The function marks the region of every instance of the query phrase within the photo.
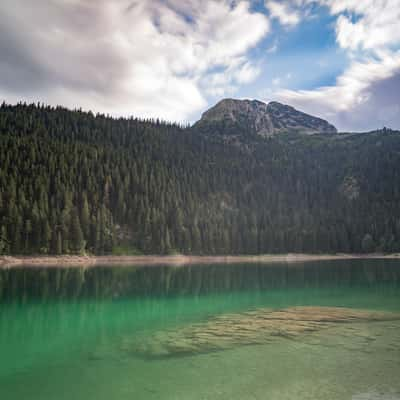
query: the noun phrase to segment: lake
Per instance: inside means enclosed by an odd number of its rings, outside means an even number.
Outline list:
[[[168,266],[69,268],[44,268],[32,267],[0,269],[0,399],[81,400],[164,399],[168,400],[239,399],[307,399],[400,400],[400,260],[359,260],[355,259],[296,263],[192,265],[175,267]]]

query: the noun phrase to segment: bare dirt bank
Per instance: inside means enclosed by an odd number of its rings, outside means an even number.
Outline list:
[[[274,263],[278,262],[289,263],[311,261],[334,260],[359,259],[400,259],[400,254],[369,254],[365,255],[355,254],[325,254],[321,255],[311,254],[292,254],[270,255],[244,256],[187,256],[183,255],[163,256],[156,255],[136,256],[72,256],[68,255],[56,256],[0,256],[0,268],[8,268],[16,266],[58,267],[63,266],[78,266],[92,267],[101,265],[106,266],[135,265],[175,265],[180,266],[192,264],[241,263]]]

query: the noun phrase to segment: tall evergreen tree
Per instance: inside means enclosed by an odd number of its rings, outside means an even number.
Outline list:
[[[85,242],[83,233],[82,231],[78,212],[76,208],[72,209],[71,217],[70,234],[70,238],[69,242],[70,244],[70,248],[72,252],[80,254],[84,251],[86,242]]]

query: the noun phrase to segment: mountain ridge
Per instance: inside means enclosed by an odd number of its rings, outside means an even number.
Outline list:
[[[323,119],[302,112],[289,105],[282,104],[273,100],[267,104],[258,100],[243,100],[227,98],[220,101],[212,107],[204,112],[199,120],[192,127],[203,132],[211,132],[224,135],[233,135],[254,134],[263,137],[271,137],[281,133],[297,133],[309,135],[314,134],[332,134],[337,133],[337,129],[332,125]]]

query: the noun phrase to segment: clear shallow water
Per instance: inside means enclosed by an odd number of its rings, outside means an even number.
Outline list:
[[[400,400],[400,321],[365,321],[334,326],[312,334],[277,338],[274,342],[254,345],[238,345],[226,350],[163,358],[147,358],[136,354],[136,345],[155,334],[171,330],[178,331],[194,324],[201,324],[217,316],[240,313],[260,308],[283,309],[295,306],[328,306],[370,310],[400,312],[400,263],[395,260],[354,260],[270,265],[223,265],[172,267],[131,267],[83,269],[18,269],[0,270],[0,394],[2,399],[186,399],[315,399]]]

